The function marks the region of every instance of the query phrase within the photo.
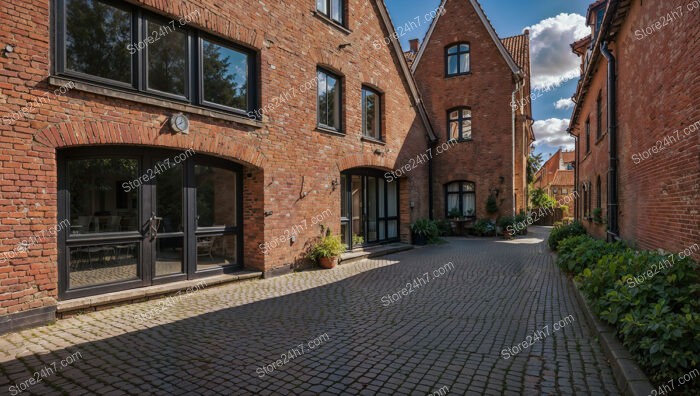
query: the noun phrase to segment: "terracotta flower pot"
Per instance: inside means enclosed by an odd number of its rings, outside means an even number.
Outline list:
[[[338,257],[322,257],[324,258],[319,258],[319,266],[325,269],[331,269],[335,268],[338,264]]]

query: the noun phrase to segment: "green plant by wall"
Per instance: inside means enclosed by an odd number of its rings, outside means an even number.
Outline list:
[[[578,222],[574,222],[570,224],[566,224],[558,223],[553,229],[550,234],[548,241],[549,246],[553,250],[557,250],[560,242],[565,239],[575,236],[582,235],[586,235],[586,231],[582,224]]]
[[[492,214],[498,213],[499,210],[497,200],[495,196],[494,195],[490,195],[487,200],[486,205],[486,209],[487,213]]]

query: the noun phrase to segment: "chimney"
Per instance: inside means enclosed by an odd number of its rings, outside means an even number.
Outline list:
[[[418,39],[411,39],[410,41],[409,39],[410,47],[410,51],[414,53],[417,53],[419,50],[420,40]]]
[[[529,29],[525,29],[524,32],[524,34],[529,36],[530,35],[530,31]]]

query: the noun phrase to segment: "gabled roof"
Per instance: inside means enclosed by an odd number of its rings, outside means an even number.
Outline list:
[[[561,156],[562,154],[562,162],[565,164],[569,163],[573,163],[575,160],[575,151],[562,151]]]
[[[433,142],[438,139],[433,129],[421,97],[415,80],[408,64],[404,56],[403,50],[397,38],[400,35],[396,34],[394,26],[383,0],[376,0],[375,3],[378,8],[381,19],[389,33],[388,37],[394,52],[398,60],[402,72],[407,82],[421,119],[427,131],[429,140]]]
[[[515,62],[523,71],[526,76],[530,76],[530,47],[529,32],[527,29],[524,34],[503,38],[501,41]]]
[[[485,14],[481,6],[477,0],[469,0],[469,1],[501,54],[509,67],[514,74],[518,75],[522,72],[496,33],[491,23]],[[417,54],[416,58],[411,67],[411,71],[414,73],[430,40],[432,34],[442,14],[443,13],[437,13],[436,17],[434,18]],[[440,7],[444,10],[446,3],[450,0],[442,0]]]
[[[574,170],[557,170],[557,171],[550,185],[555,186],[574,186]]]

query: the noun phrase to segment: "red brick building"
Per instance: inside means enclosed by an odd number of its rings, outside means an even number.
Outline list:
[[[353,236],[362,236],[366,244],[410,240],[409,223],[429,214],[428,166],[419,166],[391,181],[384,174],[400,169],[427,150],[434,135],[382,1],[256,1],[214,2],[206,0],[180,2],[73,0],[0,2],[0,111],[3,118],[0,132],[0,332],[50,320],[60,304],[110,292],[121,292],[250,269],[269,275],[287,271],[301,259],[323,224],[353,246]]]
[[[569,129],[576,139],[576,183],[581,195],[577,205],[577,216],[592,233],[601,238],[620,238],[640,248],[651,249],[661,248],[673,252],[680,252],[693,247],[700,241],[700,111],[696,100],[700,93],[700,72],[696,69],[700,61],[700,3],[679,0],[642,2],[627,0],[602,0],[591,4],[587,17],[591,35],[573,44],[572,48],[582,59],[582,73],[574,99],[575,105]],[[594,208],[601,209],[604,225],[593,222]],[[699,250],[694,250],[695,259],[700,259]]]
[[[538,188],[544,190],[546,194],[559,202],[564,201],[566,197],[572,198],[575,184],[574,179],[575,151],[564,151],[560,149],[547,160],[537,172],[533,184],[534,188]]]
[[[441,5],[441,11],[433,21],[419,49],[417,41],[412,41],[412,51],[407,55],[427,109],[431,122],[440,142],[454,142],[450,149],[435,157],[432,173],[432,187],[435,206],[433,212],[435,218],[444,218],[457,209],[464,215],[479,218],[509,215],[527,209],[527,159],[533,140],[530,89],[529,33],[500,40],[479,4],[476,0],[444,0]],[[490,196],[495,197],[499,208],[499,214],[487,214],[486,204]]]

